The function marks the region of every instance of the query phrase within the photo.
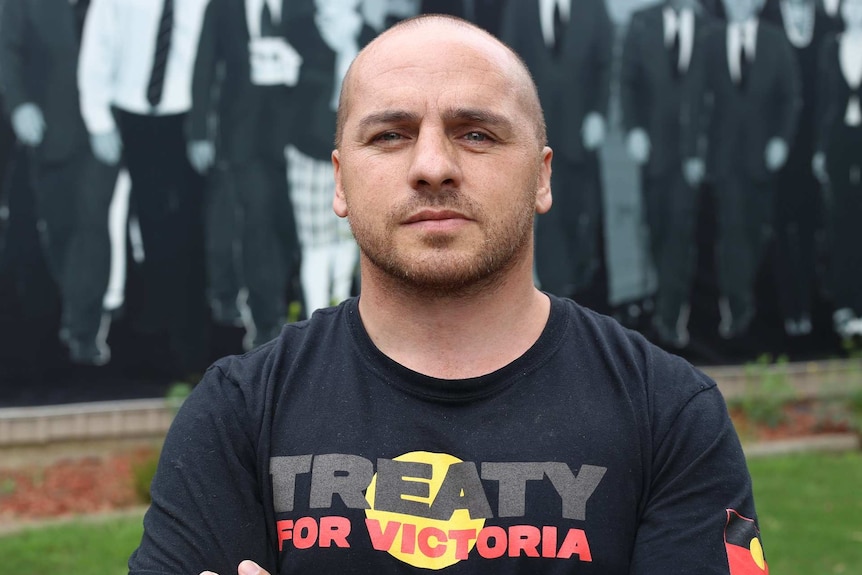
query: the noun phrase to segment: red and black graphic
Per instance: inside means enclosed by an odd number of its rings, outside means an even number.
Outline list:
[[[727,522],[725,530],[725,543],[728,560],[730,575],[768,575],[769,571],[766,561],[758,528],[754,520],[745,517],[731,509],[727,509]]]

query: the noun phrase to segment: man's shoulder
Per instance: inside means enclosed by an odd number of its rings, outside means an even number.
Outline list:
[[[651,342],[641,333],[624,327],[614,319],[585,307],[569,299],[559,299],[572,326],[572,340],[568,345],[578,346],[582,349],[578,356],[585,357],[583,346],[590,346],[594,350],[587,356],[595,358],[603,364],[611,366],[632,393],[645,394],[652,397],[674,395],[683,401],[707,389],[715,387],[715,383],[701,371],[684,358],[665,350]]]
[[[336,353],[343,338],[348,336],[349,326],[344,315],[355,312],[354,300],[349,300],[337,306],[315,311],[310,318],[284,325],[279,335],[272,340],[244,354],[227,356],[215,362],[208,371],[218,371],[222,377],[240,386],[250,385],[259,385],[263,381],[279,382],[299,356],[308,356],[310,351],[316,356],[322,353],[331,356]]]

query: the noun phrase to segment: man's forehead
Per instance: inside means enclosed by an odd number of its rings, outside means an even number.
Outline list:
[[[389,71],[400,71],[406,73],[447,76],[457,76],[460,72],[460,67],[467,66],[479,72],[510,76],[514,73],[513,66],[515,59],[501,43],[484,33],[458,24],[430,21],[419,26],[407,27],[385,33],[372,42],[357,58],[351,80],[360,83],[369,81]]]
[[[486,78],[480,79],[475,75],[463,74],[460,81],[442,76],[435,81],[431,75],[428,82],[403,81],[389,82],[379,77],[380,82],[358,82],[349,103],[349,123],[357,123],[359,128],[384,123],[406,124],[427,121],[459,122],[466,121],[511,125],[526,120],[524,113],[515,91],[502,82],[492,83]]]

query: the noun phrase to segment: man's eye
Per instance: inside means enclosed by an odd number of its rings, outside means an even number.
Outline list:
[[[469,141],[476,142],[483,142],[489,140],[487,134],[480,132],[476,131],[472,131],[465,134],[464,138]]]
[[[396,141],[401,138],[400,134],[393,132],[386,132],[377,136],[374,140],[386,142]]]

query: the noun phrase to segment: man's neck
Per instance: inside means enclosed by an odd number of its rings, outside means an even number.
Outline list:
[[[376,346],[391,359],[419,373],[443,379],[464,379],[488,374],[507,365],[525,353],[538,339],[547,322],[550,311],[550,299],[533,286],[531,267],[510,271],[504,280],[487,289],[461,296],[433,296],[414,292],[398,285],[363,260],[362,289],[359,304],[360,315],[367,332]],[[521,265],[531,266],[531,261]]]

